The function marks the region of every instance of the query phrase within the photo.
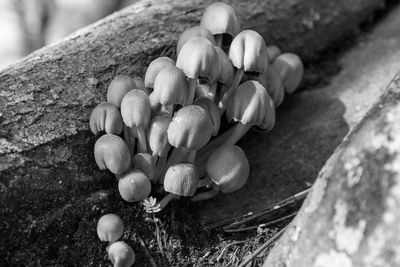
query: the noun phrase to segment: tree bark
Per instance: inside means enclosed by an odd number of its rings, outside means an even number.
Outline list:
[[[96,201],[107,199],[108,194],[101,190],[115,187],[115,178],[107,172],[99,172],[92,154],[95,137],[90,134],[88,124],[90,113],[97,104],[105,100],[107,86],[115,75],[122,74],[142,76],[150,61],[159,56],[175,57],[175,44],[180,33],[185,29],[198,23],[204,8],[214,1],[199,1],[155,0],[140,2],[79,31],[60,42],[43,48],[0,72],[0,219],[0,263],[12,264],[28,263],[16,255],[26,253],[35,258],[49,258],[52,250],[47,247],[63,247],[63,251],[79,250],[81,241],[77,240],[77,232],[91,231],[100,212],[94,208]],[[260,32],[268,44],[277,44],[284,51],[295,51],[306,61],[318,58],[321,52],[357,32],[360,23],[371,16],[372,12],[383,5],[383,0],[329,1],[312,0],[256,1],[231,1],[226,1],[236,8],[245,28],[250,28]],[[82,223],[82,218],[91,218],[91,223]],[[62,231],[62,235],[54,236],[56,231]],[[80,256],[89,257],[86,253]]]
[[[318,267],[339,266],[343,267],[364,266],[372,267],[385,266],[400,266],[400,227],[399,223],[400,217],[400,112],[400,72],[389,85],[388,90],[357,126],[347,136],[320,172],[310,194],[305,201],[299,213],[270,253],[263,266],[275,266]]]

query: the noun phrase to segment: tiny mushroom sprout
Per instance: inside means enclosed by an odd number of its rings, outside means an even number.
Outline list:
[[[232,42],[229,51],[229,57],[233,65],[236,69],[235,77],[230,88],[226,91],[222,91],[221,94],[220,109],[225,110],[227,103],[238,86],[243,76],[244,72],[251,72],[260,74],[266,72],[268,65],[268,56],[265,42],[262,36],[253,30],[244,30],[237,35]]]
[[[182,70],[173,65],[167,67],[160,71],[155,79],[154,86],[154,90],[150,96],[150,101],[153,110],[156,114],[158,109],[157,106],[161,104],[161,111],[169,113],[172,116],[175,105],[188,105],[187,101],[189,96],[189,88],[187,80],[185,75]]]
[[[181,35],[177,43],[177,53],[178,55],[182,47],[186,42],[192,38],[197,37],[203,37],[207,39],[213,44],[215,45],[215,41],[214,37],[211,32],[207,29],[201,26],[195,26],[185,30]]]
[[[142,90],[144,89],[139,87],[143,85],[139,82],[140,77],[135,79],[135,80],[126,75],[118,75],[113,79],[109,85],[107,92],[107,102],[113,104],[119,108],[121,107],[121,102],[126,93],[134,89],[138,89]]]
[[[102,216],[99,220],[97,224],[97,234],[100,240],[102,241],[106,241],[111,243],[116,241],[120,239],[122,236],[124,229],[123,221],[122,220],[118,215],[112,214],[107,214]]]
[[[149,64],[149,65],[146,71],[145,76],[144,83],[145,87],[151,90],[155,87],[154,86],[155,79],[159,72],[166,67],[170,66],[171,65],[175,65],[175,63],[171,58],[165,57],[160,57],[155,59]]]
[[[151,183],[149,179],[142,171],[136,169],[125,173],[121,176],[118,182],[118,189],[121,196],[125,201],[130,202],[135,202],[140,201],[146,199],[149,195],[151,191]]]
[[[129,149],[127,145],[123,139],[116,135],[110,134],[105,134],[98,139],[95,144],[94,149],[94,154],[95,160],[98,166],[101,170],[108,169],[117,176],[121,174],[129,169],[131,165],[131,158]]]
[[[220,190],[224,193],[230,193],[238,190],[243,187],[247,180],[249,175],[249,164],[247,158],[240,147],[233,145],[225,145],[215,151],[208,160],[206,169],[207,177],[200,180],[198,186],[200,187],[212,184],[212,188],[208,191],[196,194],[192,199],[192,201],[198,201],[208,199],[214,197]]]
[[[137,169],[141,171],[148,177],[150,181],[153,181],[155,176],[154,164],[154,160],[151,154],[147,153],[138,153],[133,156],[132,161],[132,162],[134,169]]]
[[[181,69],[189,79],[189,97],[187,103],[193,103],[193,101],[196,89],[197,79],[200,77],[204,79],[208,79],[210,84],[214,83],[219,74],[220,70],[220,66],[218,60],[218,56],[214,46],[209,40],[202,37],[196,37],[187,41],[183,46],[178,54],[176,66]]]
[[[197,190],[199,178],[199,174],[197,169],[195,165],[191,163],[183,162],[176,164],[169,167],[165,175],[164,182],[164,190],[170,193],[166,196],[159,202],[161,211],[172,199],[182,196],[186,197],[193,196]]]
[[[208,111],[201,107],[196,105],[190,105],[182,108],[177,112],[175,114],[169,125],[167,133],[169,142],[175,148],[168,160],[167,167],[174,163],[180,162],[184,160],[191,162],[195,160],[196,151],[205,145],[210,140],[213,130],[213,126]]]
[[[235,10],[229,5],[225,3],[221,2],[217,2],[212,4],[206,8],[201,19],[200,25],[208,29],[215,37],[217,46],[220,47],[224,46],[229,47],[231,40],[239,33],[240,29],[240,22],[235,13]]]
[[[169,125],[171,121],[171,117],[167,114],[162,113],[154,117],[153,117],[150,123],[148,131],[148,140],[150,148],[151,149],[153,158],[154,158],[155,168],[154,173],[155,180],[158,180],[159,177],[166,164],[167,156],[171,146],[168,140],[167,132]]]
[[[151,111],[151,107],[149,97],[146,93],[138,89],[134,89],[126,94],[122,100],[121,105],[121,112],[124,123],[129,127],[137,131],[139,142],[139,152],[147,153],[146,129],[149,123],[150,119]]]
[[[218,134],[220,127],[220,122],[221,118],[218,107],[217,106],[213,101],[207,98],[203,97],[199,98],[198,98],[194,101],[194,105],[197,105],[201,107],[208,112],[210,118],[212,123],[212,135],[215,136]]]
[[[304,72],[304,67],[302,62],[300,58],[296,54],[290,53],[283,53],[276,58],[273,62],[273,65],[281,76],[283,85],[287,93],[293,93],[299,86],[303,76]]]
[[[108,256],[114,267],[129,267],[133,265],[135,261],[135,254],[133,250],[126,242],[122,241],[118,241],[109,245],[107,249],[108,255]]]
[[[123,124],[122,117],[119,110],[114,104],[108,103],[103,102],[96,106],[96,108],[92,111],[89,122],[91,132],[96,136],[99,132],[103,132],[110,134],[120,134],[123,129]]]

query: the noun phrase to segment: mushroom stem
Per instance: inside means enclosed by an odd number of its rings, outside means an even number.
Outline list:
[[[170,201],[176,198],[178,198],[180,197],[174,194],[171,193],[167,195],[159,202],[160,206],[160,210],[163,210]]]
[[[223,36],[222,34],[218,34],[214,36],[216,42],[216,46],[220,47],[221,49],[222,47],[223,40]]]
[[[159,157],[156,164],[155,165],[155,181],[158,181],[160,178],[162,172],[165,166],[167,160],[167,156],[162,156],[164,157]]]
[[[195,195],[191,198],[191,201],[195,202],[205,200],[210,199],[216,196],[220,191],[220,187],[217,185],[213,183],[212,185],[212,189],[209,190],[205,192],[199,193]]]
[[[198,185],[197,187],[199,188],[208,186],[212,184],[213,183],[210,177],[208,176],[204,178],[199,180]]]
[[[145,129],[141,127],[138,127],[137,130],[138,134],[139,146],[139,152],[142,153],[147,153],[147,143],[146,138]]]
[[[216,81],[211,85],[210,90],[210,100],[214,101],[216,96],[217,86],[217,81]]]
[[[194,99],[196,88],[197,81],[197,77],[193,77],[195,78],[189,78],[189,90],[188,99],[186,104],[188,105],[192,104]]]
[[[133,156],[135,151],[135,139],[132,135],[132,139],[131,137],[130,130],[129,132],[129,127],[127,127],[124,123],[123,130],[123,137],[128,146],[129,150],[131,154],[131,156]]]
[[[220,95],[220,99],[219,106],[221,110],[221,114],[225,111],[226,107],[227,104],[233,94],[238,87],[239,84],[243,76],[244,72],[244,70],[242,69],[237,69],[235,75],[235,77],[229,89],[228,89],[225,87],[222,88]]]
[[[164,113],[169,114],[169,115],[171,118],[174,110],[174,105],[163,105],[162,104],[161,109],[160,111]]]

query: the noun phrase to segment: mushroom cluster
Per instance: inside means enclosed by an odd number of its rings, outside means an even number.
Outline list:
[[[234,144],[253,126],[269,131],[275,125],[275,110],[282,102],[286,93],[293,93],[298,87],[303,77],[303,64],[299,57],[292,53],[284,53],[275,45],[268,45],[259,33],[249,29],[241,31],[240,21],[233,8],[226,3],[216,2],[206,8],[199,24],[184,31],[177,42],[177,60],[166,57],[158,57],[150,63],[143,79],[124,75],[116,76],[109,85],[107,93],[107,102],[99,104],[93,111],[90,120],[90,128],[95,135],[103,134],[96,142],[94,152],[96,162],[100,169],[108,169],[118,178],[118,189],[122,198],[128,202],[142,201],[148,197],[156,184],[161,184],[164,191],[169,193],[160,203],[161,210],[171,200],[181,196],[188,197],[195,201],[211,198],[219,192],[228,193],[238,190],[245,184],[249,174],[249,164],[242,150]],[[221,120],[225,118],[234,124],[228,129],[220,129]],[[204,191],[203,186],[209,189]]]

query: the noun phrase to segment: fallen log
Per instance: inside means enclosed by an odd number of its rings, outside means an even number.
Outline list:
[[[54,260],[76,263],[77,259],[90,259],[90,253],[82,253],[83,240],[76,240],[81,232],[92,231],[93,223],[83,223],[82,218],[95,220],[100,212],[95,207],[97,202],[107,200],[108,194],[101,190],[115,188],[115,179],[108,173],[98,171],[92,155],[94,140],[88,129],[89,115],[94,106],[105,99],[106,88],[115,74],[142,75],[149,62],[160,55],[175,57],[174,47],[178,36],[185,28],[197,24],[205,7],[213,1],[143,1],[110,16],[74,34],[60,42],[37,51],[0,72],[0,216],[0,264],[27,264],[33,261],[50,262]],[[365,0],[349,1],[288,0],[276,2],[256,1],[226,1],[236,8],[245,28],[251,28],[261,33],[267,42],[279,45],[283,50],[296,52],[306,61],[318,58],[322,51],[356,32],[360,23],[369,17],[373,11],[382,6],[383,0]],[[75,259],[65,259],[72,252]]]
[[[399,236],[400,176],[400,74],[398,74],[389,85],[388,90],[354,129],[348,135],[324,166],[303,205],[299,213],[268,256],[263,266],[277,266],[316,267],[339,266],[343,267],[362,266],[400,266]]]

